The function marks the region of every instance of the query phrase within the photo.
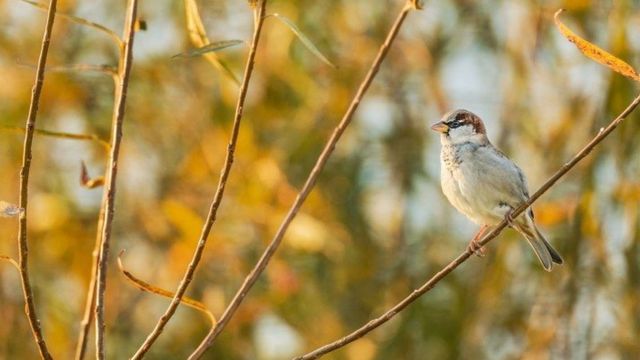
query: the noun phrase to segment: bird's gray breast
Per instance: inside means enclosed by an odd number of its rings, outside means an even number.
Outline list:
[[[489,144],[482,144],[470,142],[455,144],[445,144],[442,149],[441,158],[442,165],[441,180],[443,191],[451,203],[460,211],[476,222],[482,224],[490,224],[501,218],[505,209],[514,208],[527,198],[526,182],[522,173],[518,167],[505,156]],[[508,206],[500,206],[504,203]]]
[[[469,181],[475,175],[471,174],[474,154],[484,146],[482,145],[470,142],[456,144],[444,144],[441,153],[441,184],[443,192],[452,205],[461,212],[474,221],[481,224],[486,222],[478,217],[478,205],[473,197],[468,196],[471,185]]]
[[[479,149],[483,146],[479,144],[471,142],[466,142],[458,144],[445,144],[442,149],[441,158],[443,164],[445,169],[451,173],[456,169],[458,169],[462,163],[465,159],[470,157]]]

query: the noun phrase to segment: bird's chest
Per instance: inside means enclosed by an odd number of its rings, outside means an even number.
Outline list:
[[[473,183],[478,180],[473,158],[479,146],[475,144],[463,144],[459,145],[447,145],[443,146],[441,154],[441,184],[443,192],[452,205],[477,223],[485,223],[484,219],[479,218],[479,214],[484,207],[479,196],[474,196],[479,190],[477,184]]]

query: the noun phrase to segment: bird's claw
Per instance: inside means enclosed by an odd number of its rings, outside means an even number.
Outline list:
[[[510,211],[505,214],[505,219],[507,223],[510,227],[513,227],[514,225],[515,220],[513,217],[513,209],[510,210]]]
[[[474,239],[469,242],[467,249],[474,253],[476,256],[480,257],[484,257],[486,252],[482,245],[481,246],[477,240],[478,239]]]

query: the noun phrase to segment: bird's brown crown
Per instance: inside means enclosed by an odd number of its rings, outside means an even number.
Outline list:
[[[461,126],[468,125],[472,125],[474,129],[477,134],[486,134],[486,129],[480,117],[469,111],[464,109],[460,109],[452,112],[447,115],[443,121],[449,129],[454,129]]]

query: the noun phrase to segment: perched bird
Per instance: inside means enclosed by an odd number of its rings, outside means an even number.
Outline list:
[[[496,225],[506,218],[510,225],[525,237],[546,270],[551,271],[553,264],[563,264],[562,258],[544,237],[535,225],[533,212],[530,208],[516,219],[511,218],[511,212],[527,200],[529,196],[526,179],[521,169],[488,140],[484,124],[478,116],[467,110],[455,110],[444,115],[441,121],[433,125],[431,129],[441,133],[441,187],[448,200],[456,209],[482,227],[468,246],[478,255],[482,255],[483,250],[477,242],[488,229]]]

